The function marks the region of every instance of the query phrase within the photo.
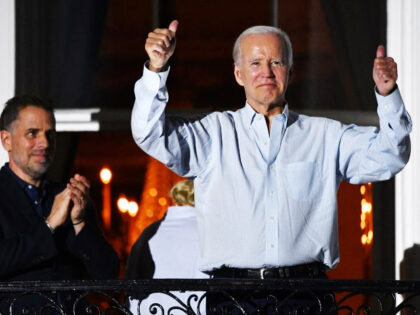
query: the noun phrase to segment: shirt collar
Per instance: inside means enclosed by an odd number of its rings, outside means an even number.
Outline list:
[[[5,169],[9,172],[21,188],[26,191],[33,188],[38,189],[35,186],[26,182],[19,177],[10,169],[9,164],[10,163],[6,163],[5,165]],[[43,197],[45,196],[47,191],[48,181],[46,180],[42,180],[40,187],[41,195]]]
[[[248,102],[247,101],[243,109],[242,114],[244,118],[244,123],[248,126],[250,126],[253,122],[258,113],[254,110]],[[286,103],[281,114],[279,115],[283,116],[284,121],[286,122],[286,126],[287,126],[287,122],[289,115],[289,113],[288,104]]]

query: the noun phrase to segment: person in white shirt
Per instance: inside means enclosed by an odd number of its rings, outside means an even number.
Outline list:
[[[192,180],[178,182],[172,189],[170,194],[176,205],[168,207],[167,213],[163,219],[152,224],[145,229],[133,246],[127,263],[126,274],[126,279],[163,279],[180,278],[184,279],[205,278],[210,277],[199,270],[200,262],[200,250],[196,217],[196,211],[194,207],[194,189]],[[134,294],[130,299],[130,310],[136,315],[140,308],[140,314],[147,314],[152,313],[152,308],[160,306],[167,312],[173,306],[185,308],[173,298],[163,293],[153,293],[143,300],[141,295]],[[199,298],[191,306],[196,310],[199,306],[201,314],[205,314],[206,304],[204,298],[200,300],[204,292],[170,292],[187,304],[188,297],[194,294]],[[186,311],[172,310],[170,314],[185,314]]]
[[[170,70],[169,61],[175,50],[178,21],[172,21],[168,28],[159,28],[149,33],[145,46],[149,59],[143,69],[143,76],[135,84],[136,101],[133,107],[131,125],[134,140],[140,148],[181,176],[194,178],[196,207],[202,254],[201,269],[216,278],[240,278],[255,279],[278,278],[326,278],[325,270],[334,268],[339,262],[337,218],[337,190],[342,180],[356,184],[389,179],[401,170],[409,160],[412,123],[396,84],[398,75],[396,62],[385,54],[385,46],[378,46],[372,71],[380,128],[349,125],[330,119],[302,115],[292,111],[286,99],[286,93],[293,64],[292,46],[287,34],[279,28],[268,26],[253,26],[241,33],[235,43],[233,52],[235,80],[244,88],[246,99],[245,106],[235,111],[214,112],[197,119],[164,115],[169,98],[166,82]],[[209,295],[206,303],[211,304]]]

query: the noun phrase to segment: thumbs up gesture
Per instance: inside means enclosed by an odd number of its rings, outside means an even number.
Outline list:
[[[175,37],[178,25],[178,21],[174,19],[170,24],[168,28],[158,28],[149,33],[145,45],[145,49],[150,59],[149,69],[153,71],[158,72],[163,68],[173,54],[175,49],[176,43],[176,37]]]
[[[398,76],[397,69],[397,65],[393,59],[393,58],[385,56],[385,50],[384,46],[380,45],[377,49],[376,57],[374,61],[373,72],[373,79],[376,85],[378,92],[383,96],[387,95],[392,91],[395,86]]]

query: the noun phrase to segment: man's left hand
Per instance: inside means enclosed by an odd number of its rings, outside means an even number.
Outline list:
[[[374,61],[373,74],[373,78],[379,93],[384,96],[388,95],[395,87],[398,76],[397,69],[397,65],[393,58],[385,56],[385,49],[383,45],[379,45],[377,49],[376,57]]]
[[[81,230],[85,223],[85,209],[87,205],[89,198],[89,194],[90,184],[88,180],[83,176],[76,174],[72,179],[71,177],[70,182],[67,186],[71,191],[71,198],[73,202],[73,206],[70,211],[70,217],[73,224],[75,228],[76,232]]]

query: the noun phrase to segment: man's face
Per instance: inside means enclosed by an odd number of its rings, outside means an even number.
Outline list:
[[[257,35],[247,35],[241,42],[241,48],[240,65],[235,65],[234,73],[237,83],[244,87],[248,103],[255,109],[263,107],[283,106],[285,99],[285,94],[287,87],[289,75],[289,70],[282,55],[282,48],[281,43],[277,36],[273,34],[259,34]]]
[[[49,112],[41,108],[33,106],[28,106],[20,110],[17,120],[13,122],[9,131],[3,130],[1,136],[2,141],[4,148],[9,152],[9,166],[14,173],[27,182],[34,184],[41,179],[48,169],[51,163],[54,154],[55,144],[55,124],[53,118]]]

